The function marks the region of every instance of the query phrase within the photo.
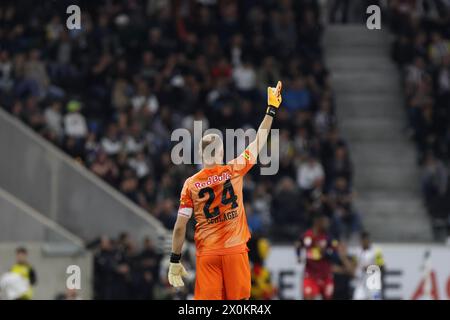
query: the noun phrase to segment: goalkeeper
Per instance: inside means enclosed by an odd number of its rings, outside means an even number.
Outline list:
[[[243,178],[256,162],[257,157],[266,143],[273,119],[282,101],[281,93],[282,85],[279,81],[276,88],[268,87],[267,92],[267,107],[265,116],[257,132],[256,138],[240,156],[226,164],[223,164],[224,147],[220,136],[213,134],[205,135],[200,142],[200,150],[204,167],[201,171],[190,177],[185,181],[181,194],[177,220],[173,229],[172,251],[168,276],[169,283],[175,287],[184,286],[182,278],[188,274],[181,262],[181,252],[185,237],[187,223],[193,214],[196,220],[195,235],[197,267],[194,298],[198,300],[228,300],[249,299],[251,287],[251,275],[248,254],[247,242],[250,236],[244,208],[243,193]]]

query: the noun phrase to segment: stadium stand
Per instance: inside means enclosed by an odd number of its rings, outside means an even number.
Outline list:
[[[407,98],[406,107],[408,118],[408,130],[411,138],[417,147],[417,162],[422,171],[421,186],[424,201],[432,221],[437,239],[444,239],[450,235],[450,194],[448,169],[450,153],[450,9],[448,2],[443,1],[423,2],[396,2],[390,7],[391,21],[391,28],[395,38],[392,48],[392,57],[402,72],[405,94]]]

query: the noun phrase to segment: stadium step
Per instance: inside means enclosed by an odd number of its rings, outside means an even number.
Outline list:
[[[378,93],[370,94],[345,94],[343,93],[336,97],[336,100],[339,105],[346,105],[348,112],[352,115],[351,119],[358,118],[372,117],[395,118],[404,119],[404,114],[401,106],[403,106],[403,100],[391,95],[382,95]]]
[[[339,72],[339,70],[333,71],[332,79],[333,83],[333,88],[338,92],[357,94],[364,92],[372,94],[376,93],[381,94],[395,94],[399,87],[397,77],[393,77],[391,71],[369,71],[365,72],[359,69],[352,72]],[[351,60],[349,60],[347,64],[351,64]],[[344,68],[341,64],[339,68]]]
[[[342,129],[358,140],[383,140],[385,141],[398,140],[403,133],[402,127],[398,127],[398,123],[395,119],[384,117],[363,117],[353,118],[351,114],[347,117],[349,118],[339,117],[339,123]]]
[[[413,221],[422,219],[423,209],[422,198],[412,197],[410,192],[403,190],[373,191],[369,190],[362,195],[359,195],[356,201],[356,208],[367,208],[361,214],[364,222],[369,228],[374,237],[383,240],[387,233],[391,235],[387,240],[397,242],[421,241],[432,241],[431,234],[429,230],[429,224],[424,224],[408,223],[408,221]]]
[[[390,59],[390,36],[386,30],[369,30],[363,25],[351,25],[334,25],[327,28],[324,38],[326,61],[332,75],[332,83],[336,96],[338,122],[343,136],[349,143],[353,163],[355,168],[354,187],[357,194],[355,206],[362,216],[364,224],[371,233],[376,241],[428,241],[432,240],[431,225],[422,201],[420,190],[420,173],[417,164],[417,156],[414,146],[408,138],[405,131],[406,118],[403,93],[400,83],[400,74]]]
[[[357,53],[362,55],[360,57],[356,56],[355,57],[349,56],[350,52],[348,51],[352,48],[346,48],[346,51],[341,51],[331,50],[330,55],[333,51],[337,52],[335,56],[329,59],[328,63],[332,64],[336,66],[335,72],[343,72],[347,73],[355,71],[378,73],[387,71],[392,72],[397,70],[395,66],[390,65],[386,64],[387,60],[386,58],[381,56],[377,53],[371,50],[366,55],[364,50],[358,49]]]
[[[413,191],[417,190],[417,177],[414,170],[413,170],[407,166],[387,166],[382,163],[381,165],[369,165],[363,170],[356,171],[355,180],[356,186],[360,188],[363,187],[366,189],[375,188],[383,190],[398,189],[408,191]]]
[[[384,30],[368,30],[363,24],[348,24],[344,25],[333,25],[327,28],[324,37],[324,43],[327,49],[338,46],[347,47],[351,46],[353,47],[358,46],[362,47],[383,46],[388,49],[389,41],[390,41],[389,36]]]
[[[391,51],[383,45],[376,44],[378,45],[364,46],[353,45],[349,46],[334,46],[326,53],[333,56],[332,60],[333,59],[337,59],[345,57],[351,54],[353,55],[356,54],[363,56],[375,56],[381,59],[386,59],[386,55]],[[388,67],[387,65],[382,67]]]
[[[349,147],[354,161],[362,162],[366,163],[366,167],[373,166],[398,166],[401,164],[403,168],[405,165],[413,168],[417,163],[416,159],[417,159],[415,151],[413,150],[407,145],[398,140],[392,140],[391,143],[387,144],[379,139],[368,140],[363,138],[360,139],[362,140],[352,139],[352,143]],[[412,172],[417,173],[416,168]],[[382,148],[383,153],[378,151]]]

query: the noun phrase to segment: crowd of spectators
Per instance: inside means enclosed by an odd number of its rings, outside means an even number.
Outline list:
[[[396,37],[393,46],[393,57],[403,73],[404,86],[406,95],[406,106],[408,118],[408,129],[411,137],[417,146],[418,154],[418,162],[422,171],[422,179],[421,183],[424,200],[430,214],[433,219],[436,231],[450,229],[450,194],[449,181],[450,147],[450,5],[448,1],[437,0],[435,1],[392,1],[390,10],[391,18],[391,28]]]
[[[157,248],[149,238],[144,239],[140,246],[134,237],[126,232],[122,232],[116,239],[104,236],[90,242],[86,247],[94,252],[93,285],[93,300],[129,300],[168,299],[192,299],[194,294],[195,274],[195,250],[193,245],[188,243],[183,249],[183,264],[190,274],[184,279],[184,287],[176,289],[169,284],[167,279],[168,265],[168,259],[163,254],[161,248]],[[276,283],[272,278],[272,274],[265,264],[270,251],[270,243],[267,238],[256,232],[248,242],[252,284],[251,295],[251,300],[270,300],[275,298],[284,299],[283,290],[279,291]],[[333,299],[338,300],[351,300],[353,289],[352,281],[355,277],[356,256],[349,254],[345,243],[340,243],[337,255],[331,260],[333,273],[335,281],[335,291]],[[61,300],[80,299],[76,290],[68,290],[55,298]]]
[[[171,131],[182,127],[192,130],[194,120],[202,121],[204,128],[256,128],[264,115],[266,87],[280,79],[284,82],[283,104],[273,126],[280,129],[280,170],[276,176],[261,176],[254,168],[245,180],[245,196],[249,223],[254,231],[269,232],[274,239],[293,240],[308,225],[311,212],[324,209],[333,220],[333,229],[336,234],[347,236],[360,229],[360,222],[352,201],[352,184],[353,170],[347,145],[336,127],[335,104],[327,70],[322,59],[320,9],[318,2],[310,0],[254,1],[205,1],[134,0],[122,1],[75,1],[81,8],[81,29],[67,30],[65,8],[74,1],[43,2],[29,11],[29,1],[3,1],[0,11],[2,28],[0,32],[0,104],[105,181],[116,188],[171,229],[176,218],[179,193],[185,179],[199,168],[193,165],[173,165],[171,161]]]
[[[130,237],[128,233],[121,233],[117,239],[112,239],[108,237],[104,236],[94,241],[87,246],[94,251],[93,286],[93,298],[97,300],[129,299],[140,300],[154,299],[157,292],[163,282],[160,273],[162,256],[159,249],[153,246],[153,243],[147,238],[143,240],[142,248],[138,248],[134,240]]]

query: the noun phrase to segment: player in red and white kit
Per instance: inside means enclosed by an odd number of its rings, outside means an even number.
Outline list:
[[[302,256],[302,252],[305,252],[306,257],[306,262],[304,271],[303,286],[303,296],[305,300],[314,300],[320,297],[327,300],[333,298],[334,286],[332,267],[333,261],[337,255],[338,241],[334,239],[328,234],[329,220],[327,216],[323,214],[317,213],[314,217],[313,226],[304,233],[299,239],[296,244],[297,254],[299,262],[303,262]]]

